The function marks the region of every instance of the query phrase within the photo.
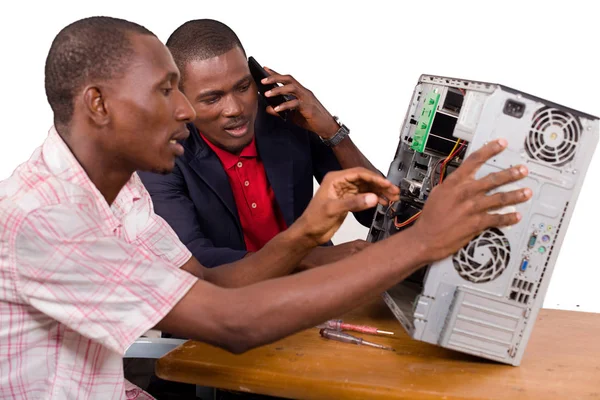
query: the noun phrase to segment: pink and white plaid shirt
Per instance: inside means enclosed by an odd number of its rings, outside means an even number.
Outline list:
[[[154,213],[150,197],[137,175],[133,175],[110,207],[53,127],[48,137],[27,162],[19,166],[10,178],[0,183],[0,399],[117,399],[134,398],[142,392],[124,380],[122,356],[129,345],[163,318],[198,279],[179,268],[192,256],[166,222]]]

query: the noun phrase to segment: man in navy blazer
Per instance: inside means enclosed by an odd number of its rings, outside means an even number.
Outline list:
[[[182,24],[166,42],[182,75],[181,88],[197,113],[196,121],[188,125],[190,136],[180,143],[185,147],[184,155],[177,159],[175,169],[168,175],[139,172],[141,179],[152,196],[155,212],[166,220],[193,254],[204,266],[213,267],[236,261],[253,251],[257,251],[271,238],[294,222],[304,211],[313,195],[313,176],[319,183],[327,172],[358,166],[375,169],[352,142],[345,127],[323,107],[313,94],[288,75],[284,76],[267,69],[270,75],[264,83],[280,83],[266,96],[291,95],[293,99],[283,104],[276,110],[267,105],[250,74],[245,52],[235,33],[225,25],[215,20],[195,20]],[[356,252],[369,244],[364,241],[355,241],[336,246],[317,248],[304,259],[301,268],[332,262]],[[354,214],[363,226],[370,226],[374,209]],[[285,122],[277,112],[290,111],[292,116]]]

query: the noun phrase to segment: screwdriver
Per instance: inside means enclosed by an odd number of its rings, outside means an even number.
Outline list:
[[[320,331],[320,335],[325,338],[342,342],[355,344],[360,345],[365,345],[385,350],[395,351],[393,348],[370,342],[343,332],[333,330],[325,328],[321,328]]]
[[[325,328],[338,331],[346,330],[370,334],[377,334],[394,335],[394,333],[389,331],[380,330],[374,327],[362,325],[358,325],[343,323],[342,319],[336,320],[330,320],[316,327],[321,328]]]

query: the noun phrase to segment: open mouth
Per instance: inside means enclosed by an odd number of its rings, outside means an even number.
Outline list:
[[[172,149],[176,156],[180,156],[184,154],[184,147],[174,139],[170,140],[169,141],[169,147]]]
[[[245,122],[237,125],[223,129],[232,136],[236,137],[240,137],[245,135],[248,131],[248,127],[249,123],[248,121]]]
[[[184,149],[182,145],[177,141],[186,139],[189,135],[189,131],[186,129],[183,130],[178,132],[173,135],[169,141],[168,145],[173,151],[176,155],[176,156],[180,156],[184,153]]]
[[[174,133],[171,137],[169,142],[171,143],[176,142],[179,140],[184,140],[188,138],[189,134],[190,134],[188,129],[186,128],[183,129]]]

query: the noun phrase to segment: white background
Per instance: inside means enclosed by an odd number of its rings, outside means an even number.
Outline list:
[[[594,115],[600,115],[598,68],[598,15],[592,1],[422,1],[391,4],[374,0],[359,5],[330,1],[182,1],[173,0],[153,3],[149,1],[50,2],[3,1],[0,7],[1,90],[0,113],[2,128],[0,147],[0,179],[6,178],[44,140],[53,118],[44,93],[44,62],[51,42],[60,29],[77,19],[94,15],[106,15],[128,19],[144,25],[164,41],[175,28],[188,19],[211,18],[223,21],[235,30],[248,52],[261,63],[283,73],[290,73],[315,93],[325,106],[351,128],[353,139],[378,169],[386,173],[397,144],[399,130],[413,89],[420,74],[425,73],[500,83]],[[597,226],[600,222],[598,202],[600,175],[600,156],[598,151],[591,165],[565,239],[545,302],[544,307],[600,312],[600,300]],[[366,236],[367,230],[350,217],[334,239],[337,243]]]

